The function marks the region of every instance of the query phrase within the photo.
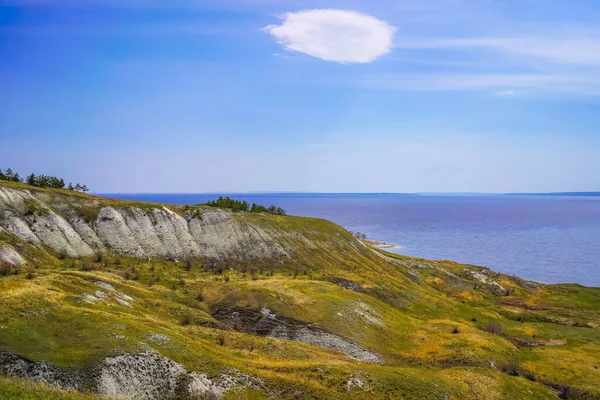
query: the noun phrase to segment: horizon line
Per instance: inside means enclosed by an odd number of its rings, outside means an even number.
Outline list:
[[[600,195],[600,191],[567,191],[545,192],[326,192],[304,191],[220,191],[218,192],[91,192],[97,195],[258,195],[281,194],[312,194],[335,195],[405,195],[409,196],[430,195],[463,195],[467,196],[484,195],[488,195],[492,196],[496,195],[554,195],[558,196],[563,195],[577,195],[584,196],[588,195],[593,196]]]

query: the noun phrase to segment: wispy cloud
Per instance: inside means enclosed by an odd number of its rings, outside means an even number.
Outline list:
[[[592,75],[538,74],[501,74],[469,73],[459,74],[437,73],[435,74],[389,75],[371,76],[359,81],[360,85],[368,88],[386,90],[423,91],[491,91],[507,96],[514,94],[515,90],[505,90],[506,87],[523,89],[530,92],[555,92],[576,95],[600,95],[600,77]]]
[[[600,65],[600,37],[556,38],[519,37],[521,38],[439,38],[420,40],[406,40],[396,43],[395,48],[414,49],[453,49],[457,50],[471,48],[486,49],[490,51],[500,52],[511,55],[536,58],[557,64]]]
[[[515,91],[511,90],[502,90],[504,91],[500,91],[496,92],[496,95],[501,96],[513,96],[515,95]]]
[[[279,25],[269,25],[263,29],[273,36],[286,50],[306,54],[327,61],[342,63],[369,63],[381,56],[391,51],[395,28],[386,23],[371,16],[350,11],[327,9],[317,9],[313,10],[286,13],[282,18],[283,22]]]

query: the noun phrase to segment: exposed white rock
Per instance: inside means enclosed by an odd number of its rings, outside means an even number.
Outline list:
[[[0,260],[4,261],[13,266],[26,264],[26,262],[21,255],[16,252],[13,248],[7,245],[0,245]]]
[[[360,301],[355,301],[354,303],[355,307],[353,308],[353,312],[361,317],[361,319],[369,324],[384,327],[386,326],[381,319],[381,315],[376,311],[366,304]]]
[[[152,332],[148,334],[148,340],[152,342],[160,345],[164,345],[172,340],[169,336],[159,333]]]
[[[99,369],[97,379],[97,390],[100,395],[116,398],[139,399],[171,399],[176,397],[178,390],[183,390],[179,386],[186,372],[183,366],[153,351],[148,351],[140,354],[129,354],[105,359]]]
[[[52,198],[41,192],[0,187],[0,227],[24,240],[37,245],[43,245],[72,257],[90,256],[100,251],[141,258],[154,257],[164,257],[176,259],[195,258],[265,259],[289,257],[289,251],[273,240],[284,234],[294,238],[305,246],[312,247],[313,243],[301,234],[269,230],[239,220],[244,218],[243,212],[234,217],[231,212],[223,210],[205,210],[180,216],[166,207],[144,208],[129,207],[125,208],[104,207],[99,210],[96,220],[88,224],[80,215],[80,205],[66,200],[56,201],[48,205]]]
[[[101,281],[95,281],[94,284],[103,288],[110,291],[115,291],[115,289],[111,284]]]
[[[294,340],[313,345],[339,351],[347,355],[352,358],[365,362],[375,364],[381,364],[382,360],[381,356],[343,338],[339,336],[326,332],[319,331],[306,328],[302,328],[296,332]]]
[[[258,389],[263,386],[263,382],[259,379],[234,371],[233,374],[222,374],[214,379],[210,379],[207,375],[194,372],[189,374],[190,381],[188,387],[188,394],[193,398],[205,398],[202,396],[209,396],[209,398],[220,397],[228,391],[237,386],[251,387],[252,388]]]
[[[70,256],[88,256],[94,253],[93,249],[88,245],[66,220],[33,196],[29,191],[6,188],[0,188],[0,225],[5,229],[20,238],[35,244],[43,244],[59,252],[63,252]]]
[[[129,302],[125,300],[120,297],[116,296],[115,299],[120,305],[130,308],[134,308],[133,307]]]
[[[500,290],[504,292],[506,290],[503,286],[496,282],[491,279],[483,273],[481,272],[473,271],[469,271],[473,277],[475,279],[485,284],[493,286]]]
[[[97,297],[88,293],[82,293],[81,296],[84,302],[91,304],[94,304],[101,300]]]
[[[354,378],[349,379],[346,384],[346,390],[349,392],[353,390],[354,389],[359,389],[363,390],[366,388],[366,384],[364,381],[357,377],[352,377]]]
[[[350,357],[364,362],[376,364],[381,364],[382,360],[381,356],[364,348],[341,337],[330,333],[319,330],[306,327],[295,330],[285,326],[281,325],[273,330],[267,337],[275,339],[285,339],[292,340],[312,345],[342,352]]]

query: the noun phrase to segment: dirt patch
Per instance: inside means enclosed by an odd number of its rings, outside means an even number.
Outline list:
[[[539,311],[544,310],[549,310],[553,311],[560,310],[561,308],[545,306],[546,305],[533,305],[525,303],[525,302],[512,299],[503,299],[501,303],[503,305],[511,306],[525,309],[530,310],[535,310]]]
[[[513,337],[502,335],[505,338],[518,347],[525,347],[532,348],[536,347],[555,346],[563,345],[567,343],[566,340],[550,340],[546,341],[538,340],[532,340],[520,338]]]

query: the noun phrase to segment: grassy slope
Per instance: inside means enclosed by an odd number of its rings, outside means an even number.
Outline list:
[[[196,260],[188,272],[182,262],[137,260],[105,255],[102,260],[59,260],[4,233],[0,240],[20,247],[29,260],[38,259],[34,280],[27,280],[24,273],[0,278],[0,347],[34,360],[46,360],[64,368],[86,368],[111,355],[142,350],[146,344],[190,369],[219,374],[227,365],[263,378],[283,397],[299,392],[304,396],[337,397],[346,392],[347,381],[355,376],[367,382],[368,390],[352,392],[355,397],[424,398],[550,398],[567,385],[573,398],[600,398],[600,332],[600,290],[573,285],[534,285],[515,278],[489,272],[489,277],[509,290],[509,295],[495,292],[492,286],[480,283],[469,272],[483,269],[449,262],[434,262],[395,255],[363,246],[342,228],[325,220],[240,213],[234,217],[259,226],[275,227],[289,233],[277,239],[298,249],[293,259],[268,262],[227,263],[223,275],[204,270],[210,260]],[[315,324],[384,356],[384,367],[355,362],[336,352],[294,342],[276,341],[219,328],[209,311],[217,304],[259,309],[265,305],[278,314]],[[103,206],[154,208],[159,205],[119,201],[59,190],[41,189],[39,195],[56,210],[67,201],[92,217]],[[100,288],[93,283],[98,280],[112,284],[119,291],[137,299],[130,309],[112,299],[94,304],[83,302],[82,293],[92,294]],[[359,293],[333,283],[341,278],[359,284]],[[0,390],[18,390],[24,383],[0,380]],[[498,322],[502,330],[495,335],[482,330],[492,320]],[[515,342],[535,344],[566,342],[557,346],[517,347]],[[308,237],[314,248],[305,245],[294,233]],[[3,182],[4,186],[23,188],[28,186]],[[364,318],[365,307],[376,322]],[[190,319],[191,325],[181,326],[181,320]],[[178,213],[183,207],[167,206]]]

